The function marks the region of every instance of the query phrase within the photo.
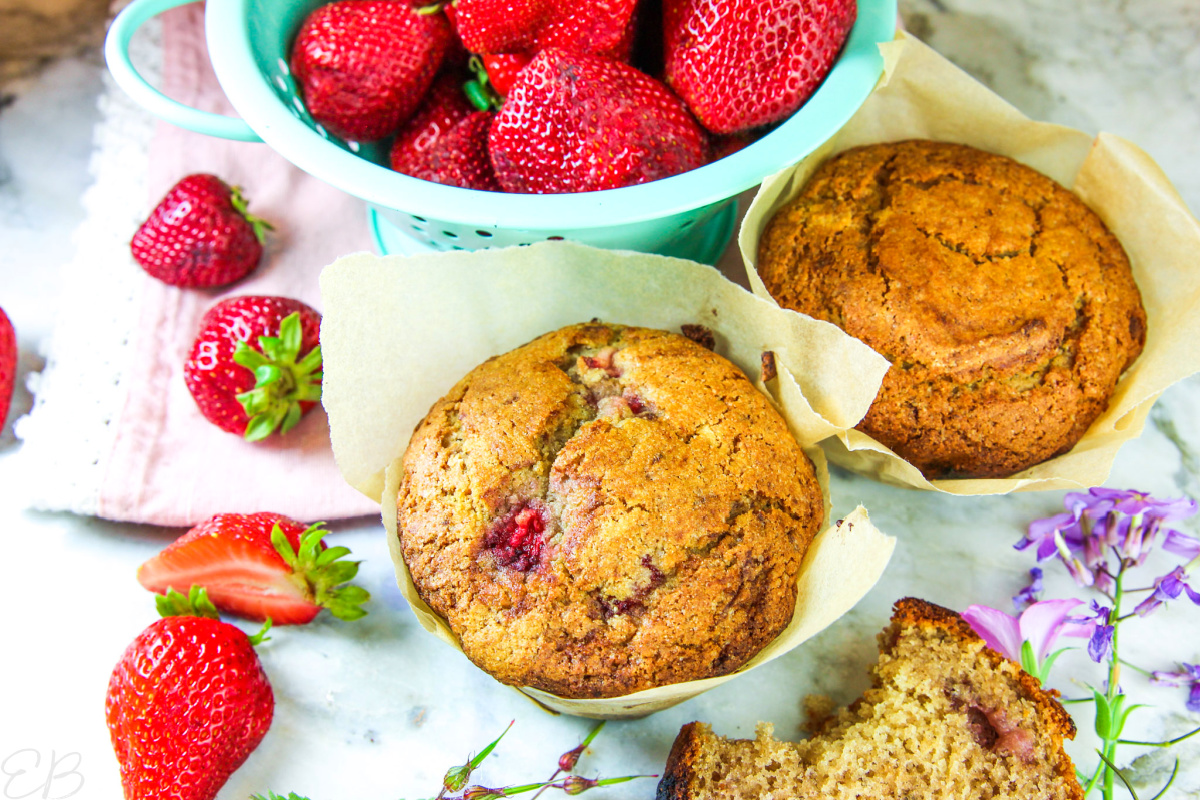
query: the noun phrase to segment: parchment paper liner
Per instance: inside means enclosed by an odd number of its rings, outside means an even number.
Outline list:
[[[880,45],[886,67],[879,87],[837,135],[796,166],[765,179],[744,220],[738,237],[753,292],[758,296],[771,299],[757,272],[757,245],[766,224],[778,209],[797,195],[819,164],[837,153],[861,144],[923,138],[961,143],[1010,157],[1043,173],[1075,192],[1099,215],[1126,248],[1147,314],[1147,339],[1144,352],[1120,380],[1108,407],[1071,451],[1004,479],[952,479],[927,481],[915,467],[861,431],[846,430],[821,443],[827,455],[836,464],[892,484],[962,495],[1000,494],[1015,491],[1087,488],[1106,480],[1120,445],[1140,435],[1153,403],[1168,386],[1200,370],[1200,227],[1159,167],[1138,147],[1118,137],[1103,133],[1096,137],[1059,125],[1033,121],[919,41],[903,32],[896,41]]]
[[[348,483],[379,502],[400,588],[423,627],[461,651],[448,626],[420,599],[400,555],[395,532],[395,497],[400,478],[400,460],[411,433],[432,404],[476,364],[561,326],[593,318],[678,331],[683,323],[703,323],[716,333],[718,351],[755,378],[763,349],[775,351],[778,377],[764,387],[817,467],[829,517],[827,472],[821,450],[811,445],[856,423],[866,411],[888,366],[885,360],[837,328],[782,309],[735,286],[710,267],[658,256],[598,250],[566,242],[550,242],[529,247],[384,258],[362,254],[342,258],[322,272],[324,396],[337,463]],[[727,676],[672,685],[617,698],[572,701],[529,688],[518,689],[545,708],[577,715],[608,718],[637,717],[677,704],[787,652],[849,610],[876,583],[893,551],[894,540],[876,530],[861,507],[841,525],[826,524],[802,563],[796,612],[787,629],[737,672]]]

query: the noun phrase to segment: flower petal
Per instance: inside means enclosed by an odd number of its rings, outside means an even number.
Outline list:
[[[1071,610],[1084,603],[1080,599],[1070,598],[1044,601],[1033,604],[1021,614],[1019,621],[1019,634],[1023,640],[1030,640],[1039,661],[1043,660],[1049,653],[1055,641],[1061,633]]]
[[[980,605],[970,605],[961,615],[978,635],[982,638],[988,647],[1014,661],[1020,663],[1022,639],[1018,619],[999,610]]]
[[[1174,529],[1168,529],[1161,548],[1170,552],[1182,556],[1189,561],[1200,556],[1200,541],[1189,535]]]

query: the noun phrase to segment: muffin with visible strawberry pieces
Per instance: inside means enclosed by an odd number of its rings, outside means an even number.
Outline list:
[[[592,322],[558,330],[478,366],[435,404],[408,444],[397,501],[397,532],[401,552],[421,599],[448,622],[469,658],[500,681],[574,698],[612,697],[735,671],[780,633],[793,617],[800,563],[823,518],[823,497],[812,465],[769,402],[734,365],[689,338],[667,332]]]

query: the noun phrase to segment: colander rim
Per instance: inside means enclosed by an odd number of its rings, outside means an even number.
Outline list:
[[[484,192],[437,184],[404,175],[356,155],[325,139],[297,117],[276,93],[255,60],[248,21],[252,0],[208,0],[205,19],[207,43],[214,71],[231,104],[262,140],[299,168],[340,189],[377,205],[428,219],[484,228],[557,231],[611,227],[674,216],[721,201],[752,187],[770,175],[791,166],[835,134],[866,100],[882,73],[883,63],[877,44],[894,38],[897,0],[859,0],[857,19],[843,51],[823,83],[801,109],[769,134],[736,153],[692,171],[636,186],[584,193],[541,195]]]

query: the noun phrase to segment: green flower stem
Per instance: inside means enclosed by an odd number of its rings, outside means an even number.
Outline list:
[[[1112,651],[1109,667],[1106,695],[1111,705],[1119,692],[1119,681],[1121,660],[1119,656],[1120,610],[1123,593],[1123,579],[1126,567],[1123,561],[1114,579],[1113,608],[1110,618],[1115,620],[1113,624]],[[1106,767],[1103,771],[1104,775],[1103,796],[1105,800],[1113,800],[1115,769],[1112,765],[1116,757],[1117,739],[1121,728],[1117,725],[1110,737],[1105,737],[1102,759]]]
[[[1170,747],[1195,735],[1200,733],[1200,727],[1189,732],[1166,742],[1148,742],[1128,740],[1118,740],[1117,744],[1154,747]]]
[[[1127,661],[1122,659],[1120,663],[1124,666],[1129,668],[1142,675],[1147,677],[1151,677],[1153,673]]]

